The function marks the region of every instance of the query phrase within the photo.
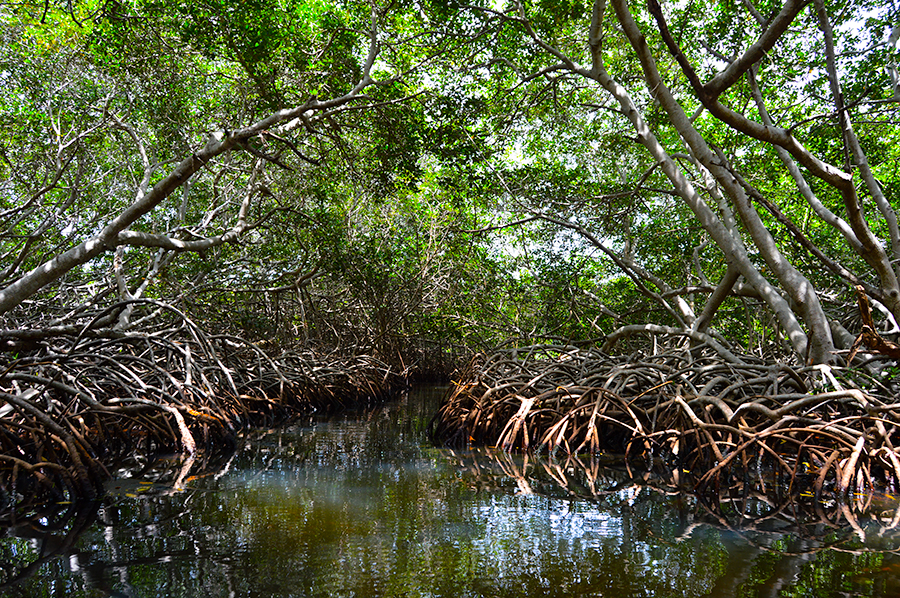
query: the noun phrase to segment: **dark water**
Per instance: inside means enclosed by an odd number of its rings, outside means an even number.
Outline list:
[[[438,389],[423,389],[393,405],[370,412],[259,434],[217,471],[203,471],[198,464],[169,464],[168,477],[160,478],[147,470],[138,478],[113,482],[109,498],[83,509],[62,505],[66,511],[41,521],[52,533],[24,524],[0,540],[0,596],[131,597],[288,597],[630,596],[900,596],[900,566],[897,504],[887,502],[864,517],[850,515],[860,528],[852,529],[833,507],[822,521],[801,524],[785,512],[734,529],[690,500],[629,482],[623,472],[599,469],[596,464],[527,462],[484,451],[457,453],[428,447],[423,431],[438,399]]]

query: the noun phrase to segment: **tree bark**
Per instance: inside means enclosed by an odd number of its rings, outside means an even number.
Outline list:
[[[619,21],[641,64],[647,87],[663,107],[670,121],[703,166],[709,170],[729,197],[761,256],[779,281],[781,287],[788,293],[809,330],[808,344],[799,352],[809,363],[827,363],[832,361],[834,348],[829,325],[812,284],[783,257],[770,233],[753,207],[747,194],[732,174],[711,150],[662,80],[645,38],[632,17],[626,0],[612,0]],[[795,349],[799,346],[793,337],[799,333],[795,330],[787,330]],[[741,272],[750,283],[755,285],[755,281],[741,267]],[[723,248],[727,256],[734,258],[736,254]],[[666,25],[659,17],[660,29]],[[663,38],[667,37],[667,31],[661,31]]]
[[[740,240],[735,238],[699,195],[696,190],[650,129],[635,105],[626,89],[610,77],[603,66],[602,57],[602,16],[605,6],[604,0],[596,0],[589,41],[592,54],[592,71],[584,74],[600,83],[618,102],[623,112],[635,128],[639,141],[661,165],[663,171],[675,187],[676,192],[692,210],[700,223],[724,254],[727,260],[737,268],[749,284],[757,290],[787,334],[792,346],[797,353],[805,357],[808,349],[808,338],[788,303],[755,267]],[[644,52],[638,51],[639,56],[648,54],[645,41],[630,16],[628,6],[621,2],[616,2],[616,12],[625,11],[627,18],[619,14],[620,22],[635,39],[637,46],[643,44]],[[681,126],[693,130],[690,122],[678,106],[682,121]],[[657,74],[653,82],[648,76],[648,86],[653,90],[660,82]]]

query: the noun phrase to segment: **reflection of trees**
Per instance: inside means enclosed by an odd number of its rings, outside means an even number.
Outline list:
[[[127,595],[155,595],[156,588],[194,588],[189,595],[215,595],[252,587],[254,579],[285,579],[305,569],[292,558],[299,546],[339,540],[348,509],[338,491],[349,483],[330,478],[355,476],[357,471],[385,458],[400,464],[414,460],[419,446],[402,440],[411,435],[419,436],[434,408],[421,401],[406,405],[402,417],[397,407],[373,409],[348,418],[352,421],[337,427],[310,420],[293,428],[256,431],[238,453],[202,454],[195,460],[151,461],[139,453],[106,488],[110,494],[87,515],[80,510],[40,511],[8,529],[9,540],[0,543],[3,574],[0,595],[14,591],[24,595],[70,595],[74,588],[90,596],[91,589],[110,594],[114,585]],[[40,577],[66,580],[58,594],[48,594]],[[312,587],[324,567],[311,566],[300,587]],[[271,477],[282,477],[283,495],[265,488]],[[235,498],[227,484],[252,488]],[[332,501],[312,489],[333,487]],[[395,489],[393,501],[417,503]],[[280,576],[265,573],[270,568],[279,569]],[[419,522],[436,515],[422,512]],[[298,528],[296,522],[308,518],[307,524]],[[396,552],[389,546],[381,554]],[[410,546],[417,539],[407,537]]]
[[[77,539],[95,520],[98,504],[91,502],[82,504],[59,505],[36,514],[32,518],[10,525],[5,531],[11,541],[0,543],[0,592],[11,595],[29,595],[20,588],[21,582],[35,575],[41,567],[47,566],[63,554],[72,553]],[[90,570],[83,570],[84,581],[88,582]]]
[[[673,597],[777,595],[777,587],[802,595],[834,596],[844,581],[854,587],[853,575],[874,579],[886,595],[892,567],[900,561],[893,551],[896,541],[889,512],[851,510],[866,536],[866,544],[846,525],[840,507],[827,507],[828,521],[761,504],[747,519],[698,503],[665,479],[634,480],[627,472],[597,461],[527,459],[490,451],[451,452],[425,447],[421,442],[431,409],[411,398],[402,408],[381,408],[353,415],[338,424],[310,421],[289,429],[262,430],[218,469],[180,463],[178,468],[146,465],[133,480],[122,480],[99,506],[93,525],[80,525],[81,536],[62,543],[67,534],[57,530],[48,541],[25,539],[22,525],[0,544],[0,556],[17,571],[38,572],[14,588],[1,588],[0,594],[58,596],[327,596],[569,596],[596,595]],[[48,517],[47,524],[60,525],[62,517]],[[64,529],[76,529],[72,516]]]
[[[777,595],[780,589],[796,591],[797,595],[834,595],[841,588],[857,585],[869,586],[867,579],[878,577],[873,595],[894,595],[886,588],[900,586],[896,573],[900,571],[900,532],[900,504],[889,498],[876,505],[870,495],[855,503],[816,503],[815,508],[790,502],[775,504],[763,493],[724,497],[718,505],[705,504],[678,486],[684,482],[675,475],[663,478],[645,473],[636,478],[623,467],[616,467],[597,458],[583,459],[573,456],[558,460],[511,454],[494,448],[449,453],[463,472],[470,487],[477,492],[505,489],[533,495],[576,499],[573,505],[593,504],[602,513],[617,513],[623,556],[647,552],[667,555],[659,559],[671,573],[673,566],[697,578],[696,568],[715,563],[711,585],[701,592],[716,596],[746,595],[750,596]]]
[[[64,501],[22,514],[12,510],[4,521],[7,540],[0,543],[0,595],[69,595],[76,588],[86,596],[98,591],[110,596],[131,596],[132,573],[136,568],[161,564],[179,556],[189,558],[196,553],[185,548],[174,551],[170,545],[157,553],[135,557],[131,548],[137,543],[153,541],[169,531],[162,531],[184,516],[190,508],[190,500],[185,500],[178,509],[169,496],[183,492],[187,482],[227,468],[234,453],[222,451],[217,454],[208,453],[197,459],[191,457],[174,460],[148,460],[145,455],[139,455],[118,472],[130,477],[114,479],[107,483],[107,497],[102,501]],[[154,515],[134,526],[131,520],[123,533],[119,507],[122,500],[143,496],[138,503],[140,512]],[[53,590],[45,588],[38,594],[36,588],[43,587],[41,577],[68,580]],[[184,538],[190,538],[192,528],[188,526],[177,533]],[[127,588],[124,594],[115,590],[114,585]],[[96,535],[93,543],[84,540]]]

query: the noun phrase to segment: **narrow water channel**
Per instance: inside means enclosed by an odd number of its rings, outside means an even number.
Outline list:
[[[0,539],[0,596],[93,597],[468,597],[606,596],[611,597],[779,596],[900,596],[900,533],[891,526],[898,504],[888,504],[857,530],[820,523],[801,527],[788,516],[772,518],[737,531],[703,513],[691,499],[631,484],[623,473],[613,469],[586,475],[548,463],[506,458],[489,451],[456,452],[429,447],[424,431],[443,389],[425,387],[386,407],[257,434],[219,469],[196,474],[189,470],[169,484],[141,477],[111,482],[110,495],[64,529],[45,533],[33,526],[19,526]],[[82,533],[65,533],[74,526],[84,526]]]

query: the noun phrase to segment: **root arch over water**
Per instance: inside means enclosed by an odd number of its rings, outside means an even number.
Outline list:
[[[476,356],[449,389],[430,427],[433,440],[449,446],[488,445],[507,451],[546,453],[550,455],[619,454],[630,471],[673,472],[676,480],[703,495],[715,496],[736,490],[782,496],[813,504],[818,500],[896,492],[900,482],[900,431],[900,402],[893,391],[864,370],[821,366],[795,367],[742,356],[740,362],[724,359],[716,351],[671,349],[654,355],[608,356],[598,351],[562,346],[541,345]]]
[[[140,332],[128,332],[107,327],[87,325],[40,330],[28,329],[0,331],[0,338],[7,343],[26,343],[30,350],[0,362],[0,519],[48,504],[98,496],[111,470],[146,459],[151,455],[173,453],[187,456],[201,468],[233,448],[242,429],[273,426],[296,416],[383,401],[406,387],[405,376],[372,356],[340,357],[293,350],[270,354],[258,345],[232,336],[208,334],[172,306],[146,301],[137,306],[151,313],[136,312],[153,325],[144,325]]]

